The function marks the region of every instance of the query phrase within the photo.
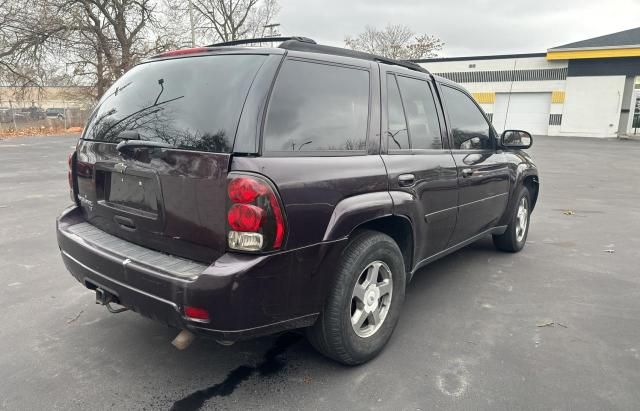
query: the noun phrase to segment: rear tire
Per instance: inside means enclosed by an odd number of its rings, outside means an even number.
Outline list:
[[[495,247],[499,250],[509,252],[519,252],[525,245],[528,233],[530,223],[531,197],[527,187],[524,186],[518,191],[517,200],[511,213],[511,218],[506,230],[502,235],[493,235],[493,240]]]
[[[324,355],[345,365],[357,365],[370,360],[380,353],[390,338],[397,323],[405,297],[406,275],[402,254],[398,246],[390,236],[374,231],[361,231],[352,239],[343,253],[336,275],[334,286],[318,319],[314,325],[307,329],[307,338],[314,347]]]

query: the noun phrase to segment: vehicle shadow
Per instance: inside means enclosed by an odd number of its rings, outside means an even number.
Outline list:
[[[240,386],[247,387],[254,392],[267,392],[275,387],[291,389],[291,381],[304,380],[309,373],[322,375],[328,380],[338,379],[346,383],[358,377],[362,370],[375,370],[391,361],[385,355],[393,355],[394,340],[402,340],[417,330],[409,326],[412,318],[423,316],[438,305],[437,297],[447,287],[464,287],[465,278],[473,272],[473,264],[478,261],[485,261],[496,253],[490,240],[481,241],[435,262],[417,272],[407,289],[407,297],[399,325],[388,347],[380,358],[360,367],[346,367],[329,360],[317,353],[304,338],[303,332],[292,332],[240,342],[230,346],[222,346],[207,338],[198,338],[187,350],[179,351],[169,344],[177,330],[163,326],[132,313],[123,314],[116,316],[103,314],[100,329],[101,339],[99,343],[106,347],[111,361],[117,356],[121,372],[139,373],[138,367],[143,367],[147,373],[158,376],[165,375],[171,379],[170,390],[163,386],[151,407],[178,410],[197,410],[214,406],[217,401],[227,401]],[[118,347],[115,352],[107,347]],[[304,388],[304,383],[295,386]]]
[[[407,311],[412,309],[413,305],[412,299],[419,296],[423,300],[432,292],[439,292],[441,287],[454,287],[461,286],[467,276],[476,274],[482,269],[482,265],[487,264],[488,260],[495,258],[500,258],[507,254],[497,252],[490,237],[480,240],[457,251],[440,259],[435,261],[420,269],[415,273],[407,288],[407,300],[403,309]],[[423,305],[419,308],[424,309]]]

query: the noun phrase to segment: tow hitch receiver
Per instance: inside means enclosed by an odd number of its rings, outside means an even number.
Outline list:
[[[113,308],[110,303],[117,303],[117,297],[101,288],[97,287],[95,290],[96,294],[96,304],[104,305],[110,313],[114,313],[114,314],[123,312],[129,310],[125,307],[117,308]]]

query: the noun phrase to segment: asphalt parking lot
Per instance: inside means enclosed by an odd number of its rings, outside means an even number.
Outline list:
[[[541,169],[542,187],[539,204],[534,213],[527,247],[517,255],[496,252],[488,238],[424,268],[410,284],[403,315],[390,343],[380,357],[363,366],[349,368],[333,363],[316,353],[304,339],[294,334],[259,339],[225,347],[200,338],[187,351],[178,351],[169,344],[176,332],[130,312],[114,315],[94,303],[94,297],[66,272],[58,252],[54,229],[55,216],[70,203],[66,179],[66,156],[75,142],[75,136],[10,139],[0,143],[0,408],[11,410],[60,409],[251,409],[390,410],[473,409],[496,410],[529,409],[632,410],[640,404],[640,147],[640,142],[571,138],[536,138],[531,152]]]

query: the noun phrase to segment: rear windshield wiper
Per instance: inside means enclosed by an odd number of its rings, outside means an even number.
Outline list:
[[[162,142],[151,141],[139,140],[124,140],[117,144],[116,149],[120,152],[124,153],[127,150],[131,148],[140,148],[144,147],[153,148],[172,148],[174,147],[170,144]]]
[[[124,130],[117,134],[116,140],[122,140],[120,141],[131,140],[140,140],[140,135],[137,131],[133,130]]]

